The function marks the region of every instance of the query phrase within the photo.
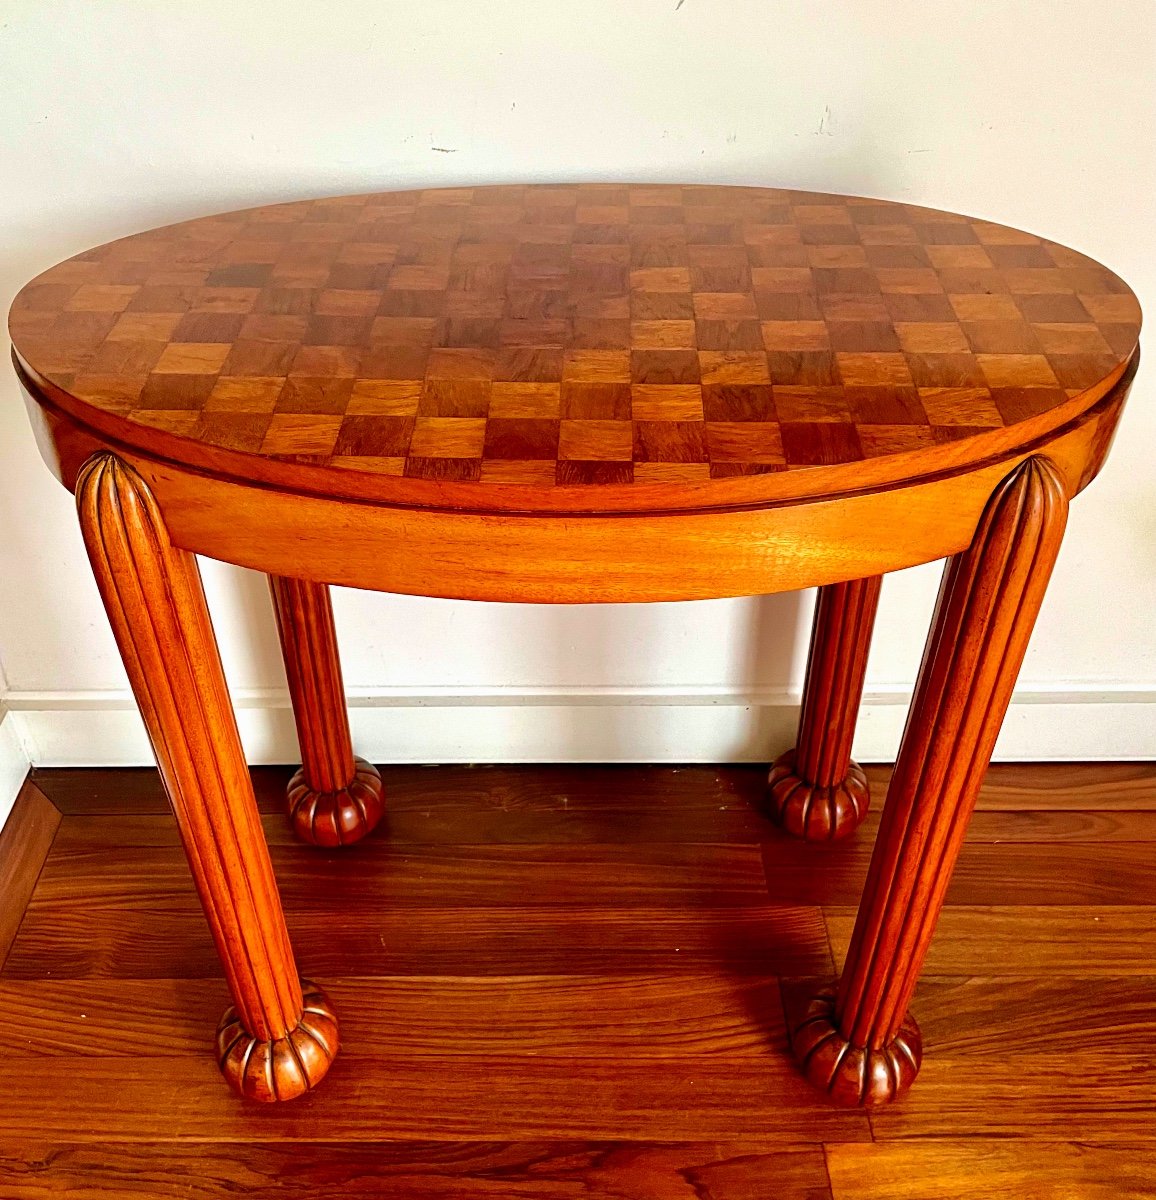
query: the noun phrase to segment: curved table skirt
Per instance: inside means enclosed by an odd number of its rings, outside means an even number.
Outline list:
[[[957,473],[944,473],[898,486],[753,509],[613,515],[497,514],[402,508],[325,498],[209,476],[116,445],[53,406],[44,395],[25,394],[43,454],[61,481],[73,490],[82,464],[95,453],[110,451],[135,468],[155,496],[175,547],[275,575],[370,590],[450,598],[511,602],[592,603],[669,601],[778,593],[878,575],[955,554],[969,546],[987,500],[1018,463],[1035,454],[1052,460],[1071,497],[1092,480],[1105,458],[1135,371],[1136,362],[1097,405],[1039,442]]]

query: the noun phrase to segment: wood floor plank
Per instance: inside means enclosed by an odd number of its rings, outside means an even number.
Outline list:
[[[1138,854],[1131,845],[1060,842],[1054,844],[1012,843],[996,845],[965,843],[948,890],[947,905],[1156,905],[1156,854]],[[781,836],[763,844],[769,894],[774,902],[856,905],[861,896],[872,847],[856,842],[832,846],[798,845]]]
[[[97,816],[139,813],[168,814],[170,810],[156,767],[107,768],[34,768],[30,777],[65,817],[77,815]],[[284,791],[293,769],[287,766],[251,768],[257,802],[263,811],[277,812],[283,807]]]
[[[1010,1063],[997,1057],[955,1056],[932,1053],[925,1055],[917,1084],[899,1103],[873,1111],[871,1118],[874,1137],[880,1141],[907,1138],[1009,1137],[1046,1140],[1151,1142],[1156,1121],[1156,1059],[1148,1042],[1086,1053],[1078,1044],[1062,1052],[1016,1056]]]
[[[401,846],[380,839],[338,853],[317,853],[296,845],[270,849],[285,907],[298,910],[331,903],[336,896],[351,907],[439,906],[449,898],[463,906],[575,905],[596,906],[748,906],[769,901],[779,904],[855,904],[860,896],[870,856],[868,845],[818,847],[777,839],[759,848],[751,845],[681,843],[574,845]],[[1139,855],[1131,845],[1068,843],[965,846],[948,892],[948,905],[1156,905],[1156,855]],[[134,847],[131,854],[111,845],[98,850],[58,850],[45,865],[29,909],[51,906],[62,913],[70,907],[182,907],[197,902],[184,854],[175,846]]]
[[[35,1071],[15,1073],[5,1080],[5,1102],[0,1107],[0,1137],[101,1141],[322,1140],[340,1142],[409,1139],[459,1140],[561,1138],[690,1141],[758,1139],[789,1144],[864,1140],[870,1136],[864,1112],[837,1109],[818,1098],[787,1056],[697,1058],[684,1063],[658,1060],[456,1056],[337,1057],[322,1087],[284,1105],[260,1105],[242,1100],[224,1086],[212,1055],[178,1059],[179,1071],[157,1059],[42,1057]]]
[[[451,807],[397,807],[388,796],[386,816],[371,836],[372,841],[404,846],[533,844],[686,843],[756,843],[768,836],[771,825],[744,800],[732,797],[704,804],[697,809],[624,804],[595,811],[561,803],[553,810]],[[90,849],[102,846],[177,846],[179,842],[174,820],[168,812],[118,813],[71,817],[64,830],[67,849]],[[261,814],[262,825],[269,844],[302,846],[282,811],[266,811]]]
[[[958,1058],[992,1058],[1005,1063],[1017,1056],[1062,1053],[1076,1046],[1081,1052],[1101,1051],[1111,1055],[1118,1047],[1156,1044],[1156,976],[1114,978],[1075,978],[1049,976],[921,978],[912,1006],[922,1031],[925,1054]],[[815,989],[815,980],[783,980],[784,1004],[791,1020],[800,1020],[804,1005]]]
[[[390,802],[395,807],[445,806],[448,811],[467,806],[476,813],[482,805],[548,811],[564,797],[569,805],[589,809],[598,805],[617,811],[624,802],[641,811],[649,803],[694,809],[715,797],[756,798],[765,779],[766,767],[743,764],[722,766],[502,766],[380,766]],[[1156,763],[1092,763],[1002,763],[991,766],[980,791],[978,810],[1121,810],[1156,811]],[[151,768],[52,768],[33,771],[33,779],[65,816],[168,811],[157,772]],[[294,767],[255,767],[252,772],[259,804],[268,812],[281,812],[285,786]],[[866,765],[875,808],[881,808],[892,769],[889,765]]]
[[[919,983],[914,1004],[928,1053],[1007,1060],[1010,1056],[1065,1052],[1076,1046],[1081,1052],[1101,1051],[1111,1055],[1121,1046],[1156,1045],[1156,976],[1083,979],[1049,976],[1021,978],[926,978]]]
[[[1156,1144],[1095,1145],[1068,1141],[1032,1141],[971,1138],[963,1140],[940,1140],[834,1145],[827,1148],[828,1167],[835,1200],[973,1200],[980,1195],[986,1200],[1150,1200],[1156,1192]]]
[[[1054,809],[1025,811],[995,810],[975,812],[967,833],[968,843],[1045,842],[1068,842],[1093,843],[1116,842],[1133,844],[1156,842],[1156,811]]]
[[[640,839],[665,840],[664,832],[729,804],[742,818],[731,817],[737,841],[757,834],[761,820],[753,810],[766,779],[766,768],[746,763],[723,767],[473,766],[421,767],[381,766],[390,810],[430,812],[430,820],[455,826],[464,814],[476,821],[488,811],[551,814],[568,809],[623,818],[625,830],[635,826]],[[984,779],[976,811],[1156,811],[1156,763],[995,763]],[[155,768],[38,768],[32,778],[59,810],[69,816],[169,811]],[[253,784],[260,808],[272,815],[283,810],[284,787],[294,767],[253,767]],[[881,809],[891,776],[891,764],[869,764],[866,769],[876,812]]]
[[[760,766],[710,767],[595,767],[577,772],[573,767],[460,767],[452,777],[412,771],[395,783],[392,768],[385,768],[388,825],[384,836],[403,843],[584,842],[602,843],[729,842],[755,843],[766,835],[770,823],[755,808],[765,790],[766,769]]]
[[[317,1200],[321,1198],[455,1200],[691,1200],[831,1200],[822,1150],[816,1146],[778,1146],[764,1141],[651,1145],[637,1143],[561,1141],[511,1142],[496,1140],[468,1143],[438,1141],[335,1144],[308,1142],[118,1144],[112,1155],[97,1146],[73,1143],[8,1143],[0,1151],[0,1193],[8,1200],[43,1200],[65,1196],[75,1200],[225,1200]]]
[[[750,765],[673,767],[383,766],[389,826],[381,832],[395,842],[434,843],[462,842],[757,841],[770,827],[756,809],[765,783],[765,768]],[[1129,840],[1129,824],[1120,820],[1123,812],[1156,814],[1156,766],[1149,764],[995,764],[987,774],[969,836],[974,840]],[[39,769],[34,777],[60,810],[71,816],[169,815],[157,772],[148,768],[94,769]],[[290,841],[282,821],[284,789],[292,767],[260,767],[253,770],[256,795],[272,839]],[[858,840],[872,841],[891,772],[890,766],[867,766],[874,804]],[[1138,840],[1154,840],[1153,819],[1137,821]],[[1046,813],[1060,819],[1064,813],[1080,814],[1072,821],[1043,819]],[[1104,821],[1091,820],[1092,813],[1106,813]],[[1001,812],[1013,818],[1001,823]]]
[[[956,906],[943,909],[925,964],[927,975],[1052,974],[1077,978],[1151,976],[1156,958],[1156,915],[1151,907],[1125,905],[1105,907],[1046,905],[1045,906]],[[838,963],[844,961],[855,919],[854,908],[836,907],[824,910],[834,953]]]
[[[432,908],[372,911],[335,904],[329,908],[287,912],[287,920],[301,971],[319,980],[348,975],[467,975],[677,973],[711,969],[750,974],[823,975],[832,970],[826,927],[818,907],[776,906],[714,908],[582,907]],[[162,911],[70,908],[66,913],[44,905],[28,912],[1,975],[10,978],[218,978],[222,972],[202,913],[191,904],[186,911]]]
[[[529,844],[607,844],[617,841],[660,843],[755,843],[773,836],[765,821],[744,802],[693,813],[601,812],[567,809],[550,812],[511,810],[462,811],[391,809],[371,838],[397,846],[422,846]],[[968,829],[968,845],[1015,842],[1034,843],[1073,842],[1092,844],[1114,842],[1131,844],[1156,842],[1156,811],[995,810],[976,812]],[[115,848],[122,852],[137,847],[180,847],[176,825],[169,813],[117,813],[69,818],[58,830],[56,846],[62,854]],[[283,812],[262,813],[263,830],[270,846],[301,846]],[[872,811],[856,835],[857,844],[873,845],[880,813]]]
[[[387,1055],[482,1056],[542,1055],[577,1058],[617,1056],[680,1060],[721,1056],[760,1059],[787,1053],[787,1042],[777,977],[664,974],[613,976],[494,976],[327,978],[324,985],[340,1016],[343,1056]],[[228,997],[222,980],[82,980],[0,981],[0,1027],[9,1031],[5,1055],[16,1059],[43,1055],[173,1057],[206,1054]]]
[[[973,814],[967,832],[967,845],[1015,842],[1036,843],[1072,842],[1091,844],[1114,842],[1133,844],[1156,842],[1156,811],[1059,809],[1014,811],[994,809],[978,811]],[[881,814],[873,809],[855,835],[856,841],[869,845],[874,843]]]
[[[977,803],[977,810],[1005,811],[1058,810],[1156,810],[1156,762],[1120,763],[1086,762],[1082,763],[1001,763],[992,765],[986,774]],[[891,773],[891,765],[867,765],[866,769],[874,805],[881,808]]]
[[[662,975],[658,976],[422,977],[327,979],[324,984],[341,1015],[343,1054],[515,1055],[534,1054],[579,1057],[619,1054],[670,1057],[779,1054],[787,1046],[777,978]],[[1115,979],[962,978],[922,980],[914,1001],[928,1054],[996,1058],[1064,1051],[1074,1045],[1085,1051],[1156,1042],[1156,977]],[[0,1026],[14,1031],[6,1053],[14,1058],[46,1055],[203,1055],[228,997],[218,979],[67,979],[0,981]],[[794,1001],[811,990],[811,980],[788,980],[787,993]]]
[[[989,770],[980,794],[979,808],[1029,810],[1036,809],[1112,810],[1131,809],[1153,811],[1156,807],[1156,762],[1125,763],[1085,762],[1081,763],[1029,763],[999,764]]]
[[[0,967],[2,967],[14,939],[61,822],[61,814],[34,784],[26,781],[18,794],[12,809],[0,832]]]
[[[302,846],[273,847],[271,854],[285,908],[299,911],[340,902],[350,907],[376,910],[401,906],[454,905],[487,907],[533,905],[604,907],[643,905],[650,907],[748,906],[767,902],[759,848],[752,845],[659,844],[440,846],[403,847],[377,839],[336,853],[318,853]],[[184,907],[197,902],[184,852],[176,847],[135,847],[130,855],[117,846],[93,851],[59,851],[45,864],[29,912],[49,907],[61,914],[74,907]]]
[[[723,805],[746,812],[749,829],[758,829],[761,818],[753,818],[751,803],[763,792],[768,768],[756,765],[637,766],[639,765],[450,765],[442,766],[384,765],[380,767],[390,810],[426,813],[447,820],[475,820],[484,812],[552,815],[569,812],[612,816],[626,814],[649,821],[646,837],[661,833],[661,824],[693,822],[698,814],[718,813]],[[61,811],[68,816],[162,814],[169,811],[157,771],[152,768],[56,768],[35,770],[32,777]],[[255,794],[262,811],[276,814],[284,810],[285,788],[294,766],[252,767]]]
[[[126,861],[138,847],[180,848],[180,837],[175,821],[169,813],[116,813],[91,816],[69,816],[62,824],[59,832],[57,849],[63,854],[87,853],[119,848]],[[272,846],[294,846],[320,853],[327,853],[307,846],[296,837],[287,818],[282,813],[263,813],[260,818],[267,842]]]

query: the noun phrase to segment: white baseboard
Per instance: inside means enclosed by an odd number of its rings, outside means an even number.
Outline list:
[[[793,742],[799,697],[785,689],[510,688],[378,689],[350,693],[349,703],[356,750],[373,761],[404,763],[518,762],[755,762],[768,760]],[[1156,759],[1156,688],[1075,687],[1018,691],[995,753],[1000,761]],[[128,691],[18,692],[7,695],[9,737],[14,735],[37,766],[134,765],[152,763],[142,724]],[[298,752],[286,693],[262,688],[234,696],[248,759],[254,764],[296,761]],[[909,701],[905,688],[872,690],[864,699],[855,742],[855,757],[868,762],[894,759]]]

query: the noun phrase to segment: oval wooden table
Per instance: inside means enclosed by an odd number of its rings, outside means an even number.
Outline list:
[[[798,741],[770,772],[766,811],[791,833],[819,841],[850,833],[867,809],[867,782],[849,755],[881,573],[944,557],[948,563],[842,979],[817,995],[791,1038],[806,1075],[840,1104],[882,1104],[912,1083],[922,1049],[908,1006],[1063,533],[1068,503],[1102,466],[1136,365],[1139,306],[1121,279],[1081,254],[1026,233],[955,215],[876,200],[755,188],[579,185],[398,192],[283,204],[187,222],[113,242],[52,267],[18,294],[10,318],[16,362],[45,458],[77,499],[84,542],[156,754],[234,1000],[218,1034],[222,1071],[247,1097],[291,1098],[319,1082],[337,1049],[337,1021],[322,991],[299,980],[193,554],[266,571],[271,581],[304,765],[289,787],[289,812],[302,838],[329,847],[364,837],[383,812],[379,775],[352,754],[327,585],[480,600],[557,603],[688,600],[820,587]]]

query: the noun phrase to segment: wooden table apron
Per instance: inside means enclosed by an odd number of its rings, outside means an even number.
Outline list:
[[[923,1043],[908,1007],[1064,532],[1068,503],[1101,469],[1138,363],[1138,311],[1124,284],[1089,259],[1026,234],[909,206],[759,189],[581,187],[469,190],[341,198],[188,222],[78,256],[29,284],[13,308],[14,360],[44,458],[76,497],[85,543],[165,784],[234,1002],[218,1028],[218,1060],[228,1081],[253,1100],[289,1100],[320,1082],[338,1049],[338,1020],[322,989],[298,977],[194,555],[213,556],[269,575],[303,761],[288,790],[289,815],[303,840],[334,848],[368,835],[385,807],[379,773],[353,754],[327,585],[488,601],[559,603],[663,602],[819,588],[796,745],[772,766],[764,811],[788,833],[818,842],[850,835],[867,812],[867,781],[850,752],[882,574],[935,559],[948,561],[843,973],[791,1019],[792,1050],[809,1080],[841,1105],[881,1105],[901,1094],[919,1073]],[[327,450],[293,460],[294,431],[341,426]],[[569,331],[579,349],[524,345]],[[567,277],[573,322],[556,318]],[[354,365],[363,353],[369,377],[359,394]],[[476,415],[493,379],[493,409]]]
[[[989,497],[1015,466],[1033,454],[1046,457],[1061,475],[1068,495],[1075,495],[1094,477],[1105,459],[1138,359],[1095,405],[1040,442],[954,473],[935,474],[900,485],[767,506],[696,512],[600,514],[513,514],[403,508],[332,499],[203,474],[127,449],[67,416],[19,369],[42,452],[62,484],[74,491],[78,471],[90,456],[106,450],[133,466],[155,497],[175,546],[273,575],[364,589],[438,597],[513,602],[574,603],[652,602],[769,594],[864,578],[951,556],[969,545]]]

